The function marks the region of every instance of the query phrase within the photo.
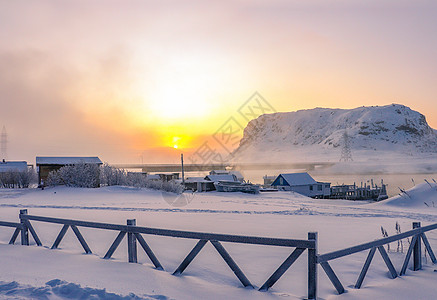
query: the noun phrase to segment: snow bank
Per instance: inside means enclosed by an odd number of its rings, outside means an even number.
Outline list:
[[[164,300],[169,298],[162,296],[155,296],[157,295],[143,297],[139,297],[132,293],[127,296],[123,296],[112,293],[108,293],[105,289],[95,289],[86,287],[84,288],[77,284],[64,281],[57,279],[46,282],[44,287],[35,287],[28,285],[22,285],[15,281],[7,283],[3,282],[0,282],[0,296],[10,299],[21,299],[25,298],[34,299],[42,299],[40,300],[57,298],[74,299],[92,299],[97,300],[101,299],[116,300],[137,300],[160,299]]]
[[[175,207],[169,204],[158,191],[124,187],[109,187],[94,189],[85,189],[64,187],[0,191],[0,220],[17,222],[20,208],[29,208],[29,214],[118,224],[126,224],[126,220],[135,218],[139,226],[206,232],[300,239],[306,239],[308,232],[317,231],[319,235],[319,253],[326,253],[381,238],[380,227],[386,228],[390,235],[395,234],[395,224],[399,223],[404,232],[411,227],[413,221],[421,221],[423,226],[437,222],[437,210],[419,203],[433,198],[434,190],[426,183],[406,192],[417,198],[417,206],[402,206],[393,199],[379,203],[309,198],[288,192],[263,193],[258,195],[249,195],[241,193],[194,193],[193,199],[183,207]],[[81,232],[94,254],[85,255],[73,232],[69,229],[57,250],[49,249],[63,226],[31,221],[44,246],[38,248],[31,239],[32,246],[7,245],[14,229],[0,227],[0,298],[32,299],[29,293],[42,293],[39,299],[75,299],[88,292],[93,293],[88,298],[94,299],[132,297],[144,299],[302,299],[307,294],[307,257],[305,252],[267,293],[244,288],[211,244],[207,244],[181,276],[172,276],[173,272],[198,241],[194,240],[143,235],[166,271],[155,270],[143,250],[138,246],[138,264],[127,263],[127,243],[124,239],[110,261],[102,259],[118,232],[80,227]],[[364,251],[359,253],[332,261],[331,265],[348,291],[345,295],[337,295],[323,270],[319,268],[319,296],[323,299],[433,299],[437,273],[429,262],[424,262],[425,270],[418,272],[407,270],[406,276],[390,280],[382,257],[376,254],[361,290],[352,289],[369,252]],[[281,247],[223,243],[225,248],[253,284],[259,288],[294,249]],[[394,243],[389,255],[397,270],[402,266],[406,253],[394,252]],[[437,246],[437,230],[426,234],[432,247]],[[60,290],[68,291],[65,296],[58,294]],[[16,295],[6,294],[16,290]]]
[[[380,203],[382,205],[410,208],[424,208],[428,207],[433,208],[437,208],[437,184],[433,182],[423,183],[417,185],[412,188],[405,191],[401,191],[398,195]]]

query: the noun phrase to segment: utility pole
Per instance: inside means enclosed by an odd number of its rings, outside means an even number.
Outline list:
[[[184,165],[183,158],[183,154],[181,154],[181,159],[182,175],[182,183],[185,187],[184,171]]]
[[[2,160],[6,160],[7,158],[7,134],[5,126],[3,126],[1,134],[1,158]]]

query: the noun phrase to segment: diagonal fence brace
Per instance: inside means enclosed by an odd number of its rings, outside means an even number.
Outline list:
[[[207,242],[207,240],[199,240],[197,244],[195,246],[186,257],[183,261],[174,272],[173,275],[180,275],[192,261],[202,249],[205,245]]]
[[[372,260],[376,251],[376,247],[372,247],[367,257],[362,269],[355,285],[356,290],[357,289],[360,289],[361,286],[368,270]]]
[[[71,228],[75,234],[83,248],[87,254],[91,254],[92,252],[82,235],[77,227],[78,226],[72,225],[71,224]]]
[[[394,266],[385,250],[384,246],[378,246],[378,249],[384,261],[390,272],[392,279],[396,278],[398,276],[397,272],[394,267]]]
[[[120,232],[117,236],[113,243],[108,250],[104,257],[104,259],[108,259],[111,258],[111,257],[119,245],[126,234],[126,231],[120,231]]]
[[[164,270],[162,266],[150,247],[148,245],[142,235],[138,233],[134,233],[135,236],[138,241],[146,253],[147,255],[154,265],[156,269],[163,270]]]
[[[426,233],[422,233],[421,235],[423,243],[424,243],[425,247],[428,252],[430,256],[431,260],[434,264],[437,263],[437,261],[433,251],[427,238],[425,234]]]
[[[54,243],[51,248],[52,249],[57,249],[61,241],[65,235],[69,227],[69,225],[63,225],[63,226],[56,239]]]
[[[411,242],[406,254],[406,256],[403,265],[399,274],[401,276],[405,274],[410,260],[413,249],[417,241],[417,235],[414,235]]]
[[[9,242],[9,244],[12,244],[12,246],[15,242],[17,238],[21,231],[21,229],[20,228],[16,228]]]
[[[210,240],[211,243],[219,253],[234,273],[243,285],[243,286],[248,287],[252,287],[253,289],[253,286],[229,254],[221,244],[219,241],[214,241]]]
[[[38,246],[42,246],[42,244],[36,232],[31,224],[29,220],[26,220],[24,221],[34,240]]]
[[[330,280],[336,289],[339,294],[341,294],[345,292],[345,290],[343,286],[335,273],[327,261],[324,262],[320,262],[320,264]]]
[[[278,268],[267,280],[261,287],[258,291],[266,291],[276,283],[276,282],[289,268],[305,250],[305,248],[296,248],[286,259]]]
[[[367,257],[364,265],[362,269],[355,285],[355,288],[359,289],[360,288],[368,270],[373,258],[377,248],[379,251],[384,261],[390,272],[392,279],[396,278],[398,276],[396,271],[388,255],[383,246],[379,246],[377,247],[372,247]]]

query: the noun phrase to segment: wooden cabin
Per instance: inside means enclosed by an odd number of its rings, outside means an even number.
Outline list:
[[[36,158],[36,165],[38,176],[38,181],[40,186],[44,186],[45,183],[50,172],[59,170],[61,167],[71,165],[82,164],[80,163],[102,165],[102,161],[97,157],[44,157],[40,156]],[[97,182],[100,183],[100,174],[95,174],[98,178]]]

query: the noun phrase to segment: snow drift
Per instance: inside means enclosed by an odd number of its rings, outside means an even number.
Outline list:
[[[380,203],[385,205],[401,207],[410,208],[423,208],[430,207],[437,208],[437,184],[434,182],[429,182],[423,183],[417,185],[412,188],[405,191],[403,189],[398,195],[387,200]]]

